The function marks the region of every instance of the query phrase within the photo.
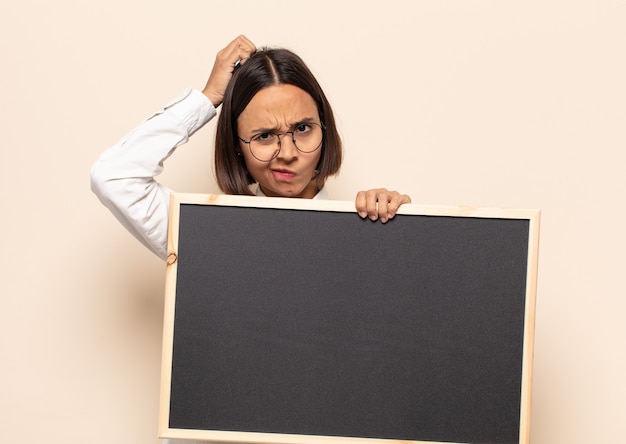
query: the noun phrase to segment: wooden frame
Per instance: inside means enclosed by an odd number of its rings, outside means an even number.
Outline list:
[[[192,439],[236,443],[261,443],[308,444],[330,442],[349,444],[376,444],[405,442],[420,443],[441,441],[412,440],[375,437],[330,436],[292,433],[178,428],[170,426],[170,414],[177,283],[179,268],[179,234],[181,206],[189,205],[287,210],[319,211],[337,213],[354,213],[354,203],[348,202],[216,195],[182,194],[173,193],[171,201],[168,252],[166,276],[166,293],[164,319],[159,436],[164,438]],[[530,408],[534,330],[534,318],[539,235],[539,210],[494,209],[486,208],[420,206],[412,204],[402,206],[397,215],[406,215],[499,220],[528,220],[528,236],[525,290],[523,322],[523,346],[521,368],[521,387],[519,413],[519,444],[529,443]],[[393,230],[392,221],[386,229]]]

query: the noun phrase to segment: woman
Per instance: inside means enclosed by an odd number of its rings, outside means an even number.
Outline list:
[[[202,92],[191,89],[150,117],[113,147],[104,152],[91,169],[91,189],[132,234],[163,259],[166,255],[170,190],[153,178],[162,172],[164,160],[216,114],[216,108],[222,104],[223,109],[218,122],[215,149],[215,168],[218,184],[226,194],[255,194],[259,196],[328,199],[324,186],[326,179],[339,171],[342,158],[342,148],[331,107],[317,81],[299,57],[289,51],[280,49],[259,51],[245,36],[239,36],[218,54],[211,74]],[[384,189],[376,189],[357,193],[355,205],[360,216],[384,222],[394,217],[400,204],[411,202],[409,196]],[[257,183],[256,191],[250,187]]]
[[[331,108],[319,84],[301,59],[290,51],[279,49],[257,51],[255,45],[244,36],[239,36],[218,53],[212,72],[202,93],[191,89],[146,120],[117,144],[104,152],[91,171],[91,189],[134,236],[163,259],[166,255],[170,190],[153,179],[163,170],[163,162],[180,145],[214,116],[218,106],[223,105],[217,128],[215,151],[215,168],[218,184],[226,194],[255,194],[259,196],[328,199],[324,186],[326,179],[339,171],[342,158],[342,148]],[[361,217],[386,222],[393,217],[401,204],[410,202],[410,196],[382,188],[357,193],[355,207]],[[256,191],[250,187],[257,183]]]

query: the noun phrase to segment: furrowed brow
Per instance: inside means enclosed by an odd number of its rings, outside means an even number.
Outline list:
[[[280,131],[280,127],[279,126],[275,126],[273,127],[264,127],[258,128],[251,130],[251,134],[257,135],[255,134],[270,133],[276,133]]]

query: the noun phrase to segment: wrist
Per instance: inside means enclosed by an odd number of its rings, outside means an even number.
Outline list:
[[[221,105],[223,97],[212,89],[207,86],[202,91],[202,92],[209,100],[213,105],[216,109],[219,105]]]

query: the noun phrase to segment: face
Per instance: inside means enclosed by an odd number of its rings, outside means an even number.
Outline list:
[[[300,122],[320,123],[319,114],[314,100],[308,93],[293,85],[280,84],[261,89],[252,99],[237,119],[238,136],[249,141],[253,136],[263,133],[280,133],[286,131],[293,131]],[[271,197],[284,197],[313,198],[318,192],[315,176],[322,149],[309,153],[300,152],[293,143],[291,136],[287,134],[280,137],[280,153],[269,162],[260,161],[251,154],[248,144],[240,141],[240,147],[249,173],[258,183],[264,194]]]

